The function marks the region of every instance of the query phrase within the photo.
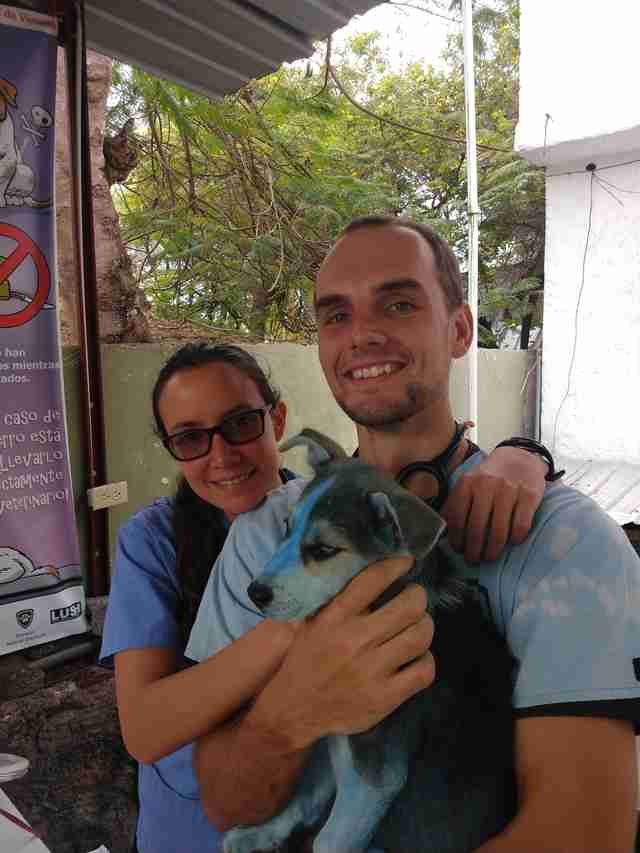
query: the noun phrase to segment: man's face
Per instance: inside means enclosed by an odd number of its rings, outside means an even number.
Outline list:
[[[451,358],[463,355],[470,342],[470,315],[466,305],[450,311],[438,280],[431,248],[419,234],[402,226],[378,226],[363,228],[343,237],[326,260],[318,276],[316,294],[320,360],[327,380],[337,402],[349,417],[360,426],[391,430],[420,412],[431,414],[439,405],[448,406],[448,383]]]

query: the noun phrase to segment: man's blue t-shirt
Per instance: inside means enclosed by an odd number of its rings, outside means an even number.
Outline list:
[[[507,547],[496,562],[468,566],[460,555],[449,551],[456,573],[478,584],[484,590],[495,623],[518,662],[512,701],[518,715],[559,713],[618,717],[636,722],[640,717],[640,561],[621,529],[590,499],[559,482],[548,487],[527,540],[521,545]],[[236,519],[208,582],[185,654],[196,661],[205,659],[247,632],[263,618],[247,596],[247,586],[260,572],[286,534],[286,519],[304,484],[298,480],[278,488],[261,507]],[[457,469],[453,479],[483,460],[479,452]]]
[[[173,526],[173,505],[169,499],[163,498],[132,517],[119,531],[115,569],[110,592],[102,642],[101,657],[107,663],[116,653],[129,649],[156,647],[176,648],[182,656],[185,643],[180,634],[178,614],[182,596],[176,574],[176,553]],[[140,764],[138,777],[140,809],[137,830],[137,846],[140,853],[185,853],[189,851],[221,851],[221,836],[208,821],[201,806],[198,783],[192,765],[193,744],[189,744],[153,764]]]

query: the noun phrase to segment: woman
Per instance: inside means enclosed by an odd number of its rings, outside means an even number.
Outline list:
[[[141,852],[167,850],[215,850],[219,839],[200,808],[195,777],[191,768],[191,741],[226,717],[257,692],[288,647],[290,627],[272,624],[263,632],[249,634],[244,648],[235,645],[229,664],[218,656],[207,665],[189,668],[182,655],[209,572],[224,541],[229,523],[238,513],[252,508],[273,488],[294,475],[278,467],[277,443],[284,432],[286,409],[253,357],[235,346],[190,344],[177,351],[163,368],[153,389],[152,402],[157,429],[171,455],[177,458],[182,474],[175,499],[161,499],[129,520],[119,533],[116,565],[105,626],[102,657],[115,659],[117,697],[124,740],[130,753],[140,762],[138,845]],[[221,430],[210,435],[195,430],[216,425]]]
[[[277,445],[285,430],[286,408],[253,356],[236,346],[201,343],[184,345],[168,361],[159,374],[151,397],[156,426],[165,446],[178,463],[181,475],[175,499],[162,499],[133,516],[119,531],[117,554],[101,652],[103,659],[115,659],[117,700],[124,741],[130,753],[138,760],[140,809],[136,845],[140,853],[167,853],[221,849],[221,837],[203,815],[192,765],[192,741],[221,723],[261,690],[287,652],[296,628],[291,624],[266,621],[219,654],[193,667],[183,653],[209,573],[234,517],[257,506],[269,491],[295,475],[279,466]],[[487,461],[489,470],[506,467],[499,459],[522,459],[522,452],[509,447]],[[540,494],[543,488],[544,466],[532,456],[523,475],[528,482],[539,476]],[[467,480],[460,503],[467,507],[470,492]],[[473,511],[468,516],[482,519],[484,514]],[[449,502],[456,514],[455,492]]]

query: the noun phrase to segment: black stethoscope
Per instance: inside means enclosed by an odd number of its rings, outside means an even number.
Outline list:
[[[449,495],[449,478],[448,467],[452,458],[464,437],[469,424],[465,423],[460,424],[456,422],[453,437],[445,449],[431,461],[421,460],[408,464],[399,471],[395,479],[399,484],[408,488],[407,483],[410,478],[417,474],[427,474],[433,478],[437,486],[437,495],[424,500],[431,508],[437,511],[441,509]],[[471,449],[475,451],[475,446],[470,443]],[[358,450],[355,450],[354,456],[358,456]]]

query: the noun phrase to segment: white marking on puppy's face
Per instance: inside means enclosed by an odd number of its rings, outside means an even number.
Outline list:
[[[314,614],[337,595],[357,572],[362,563],[356,556],[345,552],[345,557],[336,559],[341,565],[338,574],[311,575],[302,570],[269,578],[267,582],[273,593],[272,601],[261,610],[266,617],[278,620],[302,619]],[[349,568],[344,564],[349,562],[353,565]],[[355,573],[350,569],[356,568]]]
[[[271,602],[262,608],[263,615],[278,620],[301,619],[313,614],[337,595],[365,566],[370,561],[357,551],[343,529],[323,518],[311,521],[302,537],[291,536],[267,565],[264,572],[257,580],[270,587],[273,595]]]

